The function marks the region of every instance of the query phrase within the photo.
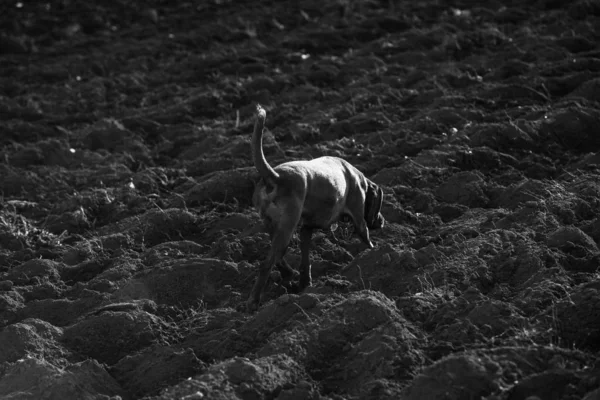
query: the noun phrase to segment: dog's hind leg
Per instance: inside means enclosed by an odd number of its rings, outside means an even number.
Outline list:
[[[280,261],[276,265],[281,274],[282,278],[285,280],[289,280],[298,275],[298,271],[296,271],[292,266],[291,268],[290,264],[284,259],[285,251]],[[265,230],[269,233],[270,241],[273,242],[274,233],[275,229],[268,222],[267,226],[269,227]]]
[[[247,308],[250,312],[256,310],[260,303],[260,298],[268,279],[273,266],[280,261],[281,261],[288,247],[296,226],[300,220],[301,212],[301,207],[285,207],[276,228],[273,232],[272,239],[271,248],[266,260],[260,266],[259,273],[247,303]]]
[[[312,285],[311,269],[310,260],[310,250],[313,231],[313,228],[303,226],[300,231],[300,245],[301,253],[300,276],[299,287],[301,292],[307,287]]]

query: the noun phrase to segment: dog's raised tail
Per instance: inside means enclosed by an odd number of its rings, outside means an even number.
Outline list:
[[[279,178],[279,174],[269,165],[264,155],[262,143],[264,125],[266,117],[266,112],[260,105],[256,105],[256,117],[253,134],[252,143],[252,151],[254,164],[260,176],[268,183],[274,185]]]

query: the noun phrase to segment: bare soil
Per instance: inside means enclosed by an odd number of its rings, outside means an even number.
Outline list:
[[[0,397],[15,399],[377,399],[600,399],[600,0],[477,1],[230,1],[109,1],[98,5],[78,0],[51,0],[44,2],[3,2],[0,22]],[[250,202],[257,176],[249,151],[255,103],[268,109],[265,152],[271,164],[332,154],[347,159],[384,189],[385,229],[371,232],[376,248],[365,249],[346,222],[313,238],[313,287],[300,294],[273,272],[258,313],[247,315],[243,306],[270,243],[265,233],[251,233],[259,219]],[[298,241],[295,237],[285,259],[294,267],[299,261]]]

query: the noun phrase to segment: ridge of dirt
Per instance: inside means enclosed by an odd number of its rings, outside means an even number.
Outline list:
[[[18,399],[299,399],[587,399],[600,399],[600,2],[596,0],[515,2],[338,0],[334,1],[112,1],[97,5],[76,0],[3,3],[0,10],[0,397]],[[263,148],[270,164],[329,155],[344,157],[384,189],[385,228],[370,234],[377,247],[365,250],[347,223],[314,235],[312,255],[313,287],[295,294],[277,271],[271,275],[258,313],[246,314],[243,306],[270,243],[266,233],[253,233],[259,220],[250,200],[257,177],[249,148],[255,103],[268,110]],[[293,267],[299,264],[298,240],[295,236],[285,258]]]

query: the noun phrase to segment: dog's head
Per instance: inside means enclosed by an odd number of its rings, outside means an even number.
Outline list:
[[[383,228],[385,221],[384,217],[380,214],[383,200],[383,192],[381,188],[369,180],[368,183],[366,195],[364,212],[366,224],[369,229],[378,229]]]

